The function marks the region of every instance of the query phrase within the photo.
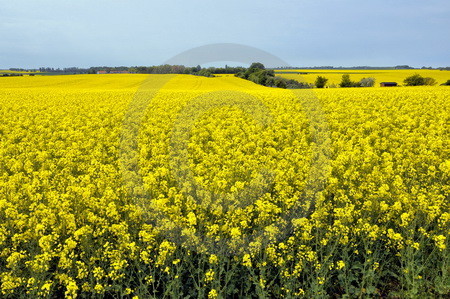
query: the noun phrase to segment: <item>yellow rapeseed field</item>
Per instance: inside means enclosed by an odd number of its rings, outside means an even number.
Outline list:
[[[346,74],[350,75],[350,79],[353,81],[360,81],[361,79],[370,77],[375,78],[375,86],[379,86],[379,83],[384,82],[396,82],[400,85],[403,85],[404,79],[415,74],[419,74],[424,77],[430,77],[435,79],[438,85],[447,82],[450,78],[450,71],[433,70],[423,69],[390,70],[343,70],[309,69],[295,69],[285,70],[275,71],[276,75],[284,78],[297,80],[297,81],[309,83],[314,83],[318,75],[328,79],[327,86],[338,86],[342,79],[342,75]]]
[[[30,72],[27,71],[20,71],[4,70],[0,70],[0,74],[26,74]]]
[[[0,79],[0,297],[81,297],[104,296],[137,298],[189,296],[203,298],[256,297],[266,298],[347,296],[352,297],[391,296],[395,297],[446,296],[450,295],[450,185],[450,87],[357,88],[351,89],[289,90],[268,88],[231,76],[209,78],[187,75],[125,75],[93,75],[16,77]]]

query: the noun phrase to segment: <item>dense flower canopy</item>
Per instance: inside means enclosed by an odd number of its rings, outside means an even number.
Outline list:
[[[0,286],[2,296],[92,295],[137,296],[191,295],[212,298],[256,294],[269,297],[302,296],[309,297],[313,294],[385,295],[392,291],[449,293],[450,172],[449,105],[450,89],[443,87],[374,88],[309,90],[294,91],[263,87],[231,76],[212,78],[160,75],[81,75],[71,76],[6,78],[0,82]],[[132,122],[133,98],[147,96],[139,121]]]

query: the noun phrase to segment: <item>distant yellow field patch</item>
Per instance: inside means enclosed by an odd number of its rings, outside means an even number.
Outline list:
[[[418,69],[410,70],[333,70],[311,69],[292,69],[288,70],[275,70],[276,75],[285,78],[310,83],[314,83],[318,75],[328,78],[328,86],[333,84],[337,86],[341,82],[342,74],[349,74],[352,81],[359,81],[363,78],[372,77],[376,79],[375,86],[379,86],[379,82],[396,82],[400,85],[402,85],[405,78],[417,73],[425,77],[433,77],[440,85],[450,79],[450,71],[430,70],[416,70]]]
[[[0,70],[0,74],[2,73],[6,73],[10,74],[8,73],[14,74],[19,73],[19,74],[23,73],[24,74],[29,73],[31,72],[23,71],[18,71],[4,70]],[[35,73],[37,72],[33,72],[31,73]]]

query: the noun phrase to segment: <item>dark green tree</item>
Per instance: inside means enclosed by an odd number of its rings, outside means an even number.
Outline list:
[[[265,70],[265,66],[261,63],[257,62],[255,62],[251,64],[249,68],[250,69],[256,69]]]
[[[352,87],[353,83],[350,79],[350,75],[346,74],[342,75],[341,83],[338,85],[341,87]]]
[[[345,73],[342,77],[341,83],[338,85],[341,87],[361,87],[361,83],[359,82],[354,82],[350,80],[350,75],[346,74]]]
[[[315,81],[315,86],[318,88],[324,88],[328,80],[327,78],[320,76],[318,76]]]

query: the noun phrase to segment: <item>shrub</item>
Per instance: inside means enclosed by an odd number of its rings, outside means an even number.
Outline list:
[[[437,81],[433,78],[429,77],[425,77],[424,80],[424,85],[426,85],[433,86],[437,84]]]
[[[369,78],[365,78],[361,79],[359,83],[361,87],[373,87],[375,83],[375,78],[371,77],[367,77]]]
[[[407,86],[418,86],[425,85],[425,78],[423,77],[419,74],[415,74],[413,75],[408,77],[404,80],[404,84]]]
[[[315,82],[315,86],[318,88],[324,88],[324,87],[326,84],[328,80],[327,78],[320,76],[318,76]]]
[[[275,78],[275,86],[279,88],[287,88],[287,85],[285,81],[281,79],[277,78],[276,80]]]
[[[209,70],[205,69],[201,69],[201,70],[193,74],[195,75],[207,77],[214,77],[214,76]]]

